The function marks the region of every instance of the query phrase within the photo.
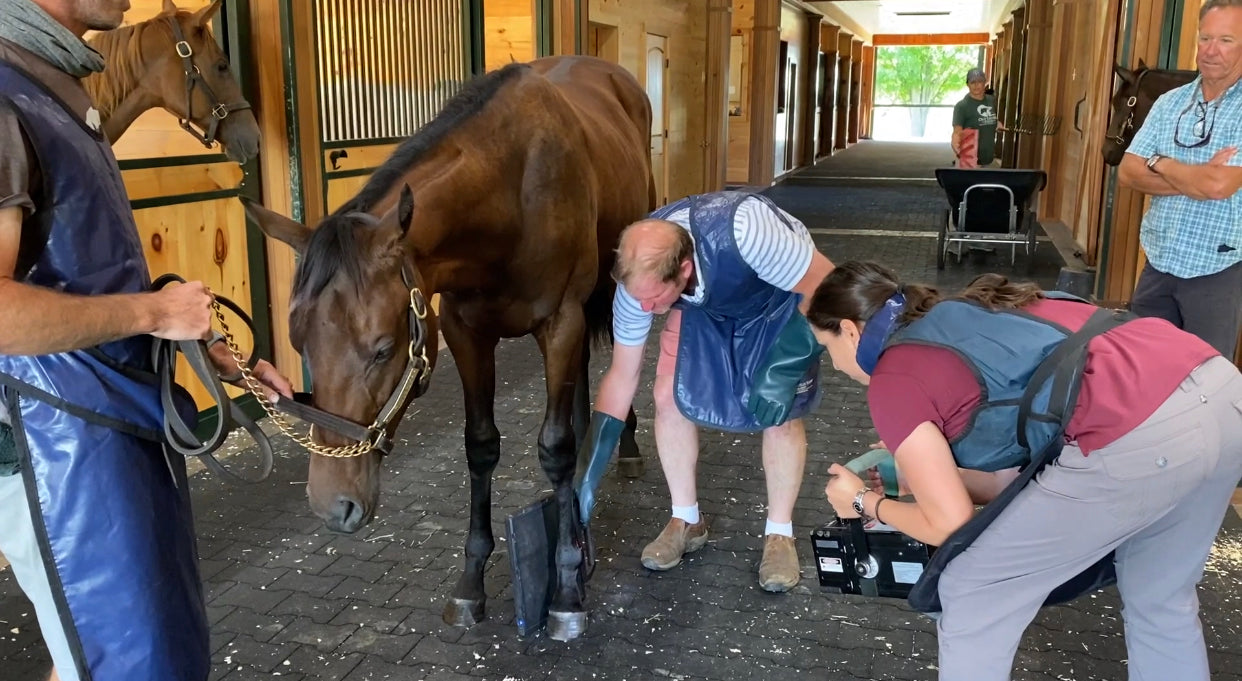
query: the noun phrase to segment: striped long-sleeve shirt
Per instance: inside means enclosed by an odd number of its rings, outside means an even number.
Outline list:
[[[815,251],[813,239],[803,224],[788,213],[776,208],[789,224],[788,226],[767,203],[750,197],[738,205],[734,219],[733,230],[742,258],[756,273],[760,279],[782,290],[792,290],[807,272]],[[613,303],[613,326],[615,342],[624,345],[644,345],[652,325],[653,313],[644,311],[641,305],[622,285],[618,284]],[[668,220],[689,231],[690,209],[686,208],[669,215]],[[683,294],[682,298],[692,303],[700,302],[706,292],[700,281],[692,293]],[[698,270],[697,252],[694,266]]]

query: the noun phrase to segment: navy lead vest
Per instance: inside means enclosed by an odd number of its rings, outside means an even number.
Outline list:
[[[1020,475],[937,549],[907,599],[916,611],[933,613],[941,611],[938,580],[950,561],[967,548],[995,520],[1043,467],[1060,456],[1064,432],[1075,407],[1091,339],[1134,318],[1132,314],[1098,309],[1077,332],[1019,310],[989,310],[972,302],[951,300],[937,303],[925,316],[892,333],[884,348],[908,342],[944,348],[955,352],[975,374],[981,388],[981,400],[966,430],[949,444],[959,467],[988,472],[1021,466]],[[1072,576],[1046,597],[1044,605],[1064,603],[1117,581],[1112,552],[1077,575]],[[1045,291],[1046,297],[1088,303],[1068,294]]]
[[[953,351],[974,374],[981,391],[981,403],[975,410],[965,431],[950,442],[954,457],[961,468],[991,472],[1024,465],[1031,460],[1031,452],[1037,453],[1062,434],[1062,419],[1067,422],[1077,394],[1077,378],[1066,376],[1059,383],[1048,379],[1030,395],[1030,409],[1025,422],[1025,443],[1019,435],[1017,427],[1023,399],[1038,368],[1072,333],[1068,328],[1018,310],[990,310],[969,301],[949,300],[937,304],[923,317],[894,332],[885,347],[914,343]],[[1055,413],[1049,402],[1055,389],[1059,398],[1068,398],[1067,409]],[[1078,298],[1057,292],[1046,292],[1047,297],[1085,302]]]
[[[740,203],[751,198],[766,203],[789,229],[795,229],[765,196],[742,192],[730,191],[687,197],[655,211],[651,217],[663,219],[689,206],[689,223],[694,242],[696,276],[705,293],[703,299],[696,303],[681,298],[673,305],[683,312],[673,394],[680,411],[690,420],[709,427],[736,432],[754,432],[762,429],[748,406],[752,377],[792,315],[801,314],[797,309],[801,296],[765,283],[743,259],[734,236],[734,217]],[[797,385],[789,419],[801,418],[817,406],[819,363],[817,359]]]
[[[0,384],[11,418],[20,467],[53,593],[79,675],[85,681],[156,679],[163,681],[205,681],[210,665],[207,625],[183,458],[166,455],[161,443],[164,414],[150,356],[152,338],[139,336],[83,350],[36,356],[0,355]],[[140,240],[116,162],[107,143],[36,80],[13,65],[0,61],[0,104],[16,112],[41,172],[37,211],[24,221],[18,280],[69,294],[90,295],[144,292],[150,283]],[[183,418],[194,418],[194,403],[184,400],[178,406]]]

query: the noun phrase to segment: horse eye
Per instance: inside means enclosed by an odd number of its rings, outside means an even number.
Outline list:
[[[219,72],[223,74],[227,73],[229,70],[229,64],[227,60],[222,60],[218,62],[216,67]]]
[[[395,345],[391,339],[386,339],[378,345],[371,360],[372,365],[379,365],[385,363],[393,357]]]

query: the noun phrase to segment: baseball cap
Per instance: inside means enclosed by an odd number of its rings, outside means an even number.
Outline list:
[[[970,69],[967,74],[966,80],[968,84],[974,82],[985,82],[988,80],[986,75],[983,70],[977,68],[973,69]]]

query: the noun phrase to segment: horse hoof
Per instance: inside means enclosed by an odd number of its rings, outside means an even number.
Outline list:
[[[443,611],[443,621],[450,626],[463,627],[470,627],[485,619],[485,602],[481,600],[474,600],[455,598],[450,598]]]
[[[587,627],[587,612],[548,611],[547,632],[550,639],[564,642],[573,640],[583,635]]]
[[[641,457],[634,457],[632,458],[618,458],[617,462],[619,471],[624,477],[631,478],[638,478],[643,476],[645,468],[644,461]]]

